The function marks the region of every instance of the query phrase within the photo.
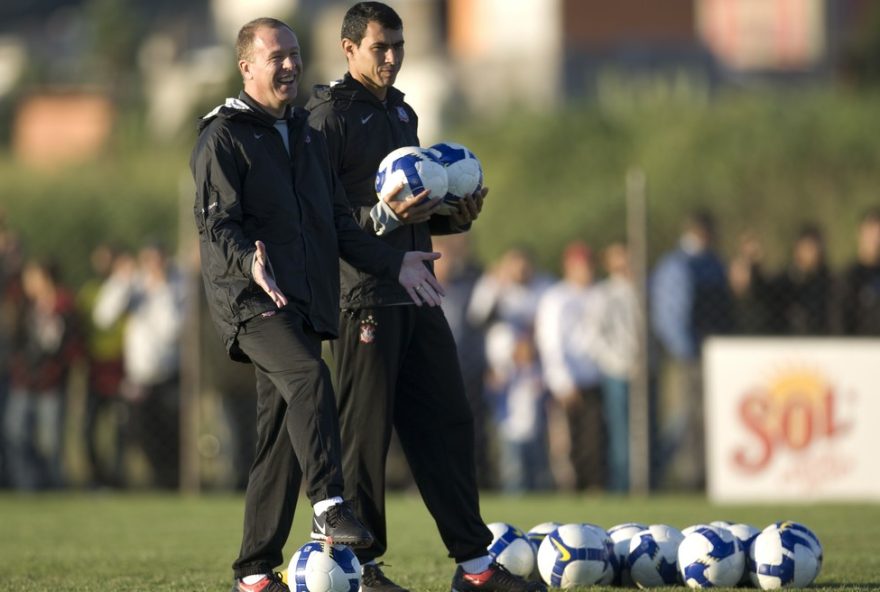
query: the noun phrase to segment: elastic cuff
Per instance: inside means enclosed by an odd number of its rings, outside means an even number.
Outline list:
[[[247,576],[265,574],[267,575],[273,573],[273,568],[266,563],[247,566],[241,566],[235,569],[234,570],[234,579],[241,579]]]

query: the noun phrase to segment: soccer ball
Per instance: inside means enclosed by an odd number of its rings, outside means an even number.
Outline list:
[[[779,522],[766,527],[753,541],[749,557],[749,573],[751,581],[755,586],[765,590],[786,587],[805,587],[812,583],[818,575],[822,565],[823,555],[822,547],[814,533],[801,524],[792,522]]]
[[[563,524],[551,521],[549,522],[544,522],[534,526],[526,533],[536,553],[538,550],[541,543],[546,536],[548,534]]]
[[[402,183],[402,190],[395,196],[395,201],[402,201],[425,190],[430,190],[429,199],[443,199],[447,192],[448,183],[446,169],[438,160],[435,154],[416,146],[407,146],[395,150],[389,153],[380,163],[375,180],[375,187],[378,197],[382,199]]]
[[[615,574],[612,582],[614,585],[629,586],[635,585],[630,575],[628,561],[629,547],[632,537],[641,531],[647,529],[647,525],[639,523],[630,522],[616,525],[607,530],[613,545],[613,549],[612,562],[614,565]]]
[[[699,523],[697,524],[693,524],[681,530],[682,537],[686,537],[690,534],[702,528],[710,527],[711,524]]]
[[[559,588],[594,585],[604,580],[611,569],[608,545],[605,539],[594,526],[583,524],[564,524],[548,534],[540,544],[537,557],[539,573],[546,584]]]
[[[528,537],[519,529],[509,524],[501,522],[495,522],[487,525],[493,536],[492,542],[488,547],[489,555],[498,563],[506,568],[509,572],[522,577],[527,577],[533,573],[535,565],[535,551]]]
[[[646,588],[678,584],[679,580],[677,565],[678,548],[684,537],[678,529],[667,525],[655,524],[641,531],[632,537],[627,558],[632,579],[641,588]]]
[[[287,573],[288,584],[293,592],[356,592],[360,586],[361,568],[359,561],[350,547],[339,545],[331,545],[313,541],[302,545],[294,554],[289,563]]]
[[[683,581],[692,588],[723,587],[732,587],[738,584],[744,572],[745,557],[738,539],[728,529],[712,526],[698,528],[683,538],[678,551],[678,566]]]
[[[460,144],[446,141],[432,145],[429,149],[434,152],[446,169],[448,180],[448,188],[444,200],[444,205],[440,206],[442,213],[451,213],[454,209],[454,204],[463,197],[473,193],[481,188],[483,180],[483,173],[480,161],[469,149]]]
[[[742,523],[728,525],[727,529],[739,540],[744,554],[746,566],[739,584],[742,585],[748,585],[750,582],[749,568],[750,564],[750,552],[753,541],[760,532],[760,530],[750,524]]]

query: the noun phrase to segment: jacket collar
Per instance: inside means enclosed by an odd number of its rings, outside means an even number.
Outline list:
[[[403,104],[405,94],[393,86],[388,89],[384,103],[379,99],[357,80],[352,77],[350,73],[346,72],[342,79],[330,84],[330,92],[334,98],[346,98],[352,101],[359,101],[372,103],[380,107],[398,105]]]

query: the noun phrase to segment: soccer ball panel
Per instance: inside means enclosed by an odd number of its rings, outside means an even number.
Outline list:
[[[633,536],[630,542],[628,561],[632,579],[641,588],[655,587],[675,584],[679,583],[679,575],[677,563],[678,548],[683,538],[681,532],[668,525],[657,524],[652,525]]]
[[[648,528],[646,524],[630,522],[616,525],[608,529],[608,533],[613,545],[613,550],[612,561],[614,565],[615,574],[612,583],[616,585],[627,586],[627,587],[635,585],[631,578],[628,561],[629,548],[632,537],[641,531]]]
[[[395,196],[395,201],[402,201],[426,189],[430,190],[429,199],[443,199],[447,192],[448,184],[446,170],[433,154],[417,146],[407,146],[392,151],[381,161],[376,174],[375,187],[377,195],[381,200],[398,186],[402,184],[402,190]]]
[[[696,528],[681,541],[678,552],[678,565],[683,582],[692,588],[721,587],[732,587],[738,584],[744,572],[745,556],[738,540],[728,529],[710,526]]]
[[[538,557],[539,572],[544,582],[553,587],[564,588],[594,585],[603,580],[611,567],[605,537],[601,536],[593,526],[581,524],[565,524],[548,534],[539,546]]]
[[[482,187],[483,181],[483,173],[480,161],[469,149],[460,144],[446,141],[435,144],[429,149],[446,168],[448,185],[441,213],[451,213],[454,209],[455,202],[467,195],[472,194]]]
[[[805,536],[802,529],[793,528],[785,523],[768,527],[754,539],[750,554],[749,569],[750,579],[755,586],[766,590],[784,587],[803,587],[813,583],[821,568],[821,558],[817,553],[818,539],[813,535],[813,541],[809,536]]]
[[[487,525],[493,535],[493,539],[488,548],[489,553],[495,560],[513,574],[526,577],[533,573],[535,566],[535,551],[529,538],[519,529],[509,524],[501,522],[495,522]]]
[[[294,592],[357,592],[360,586],[361,566],[354,553],[349,547],[338,545],[331,546],[314,541],[305,544],[297,550],[291,558],[287,572],[288,585]]]

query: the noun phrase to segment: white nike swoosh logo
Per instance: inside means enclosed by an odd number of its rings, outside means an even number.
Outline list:
[[[361,118],[361,124],[366,124],[371,118],[374,114],[373,113]]]
[[[257,134],[255,131],[254,134],[253,133],[255,139],[260,139],[262,138],[264,134]]]
[[[315,520],[314,524],[317,531],[318,531],[322,534],[326,534],[325,530],[325,526],[321,525]]]

